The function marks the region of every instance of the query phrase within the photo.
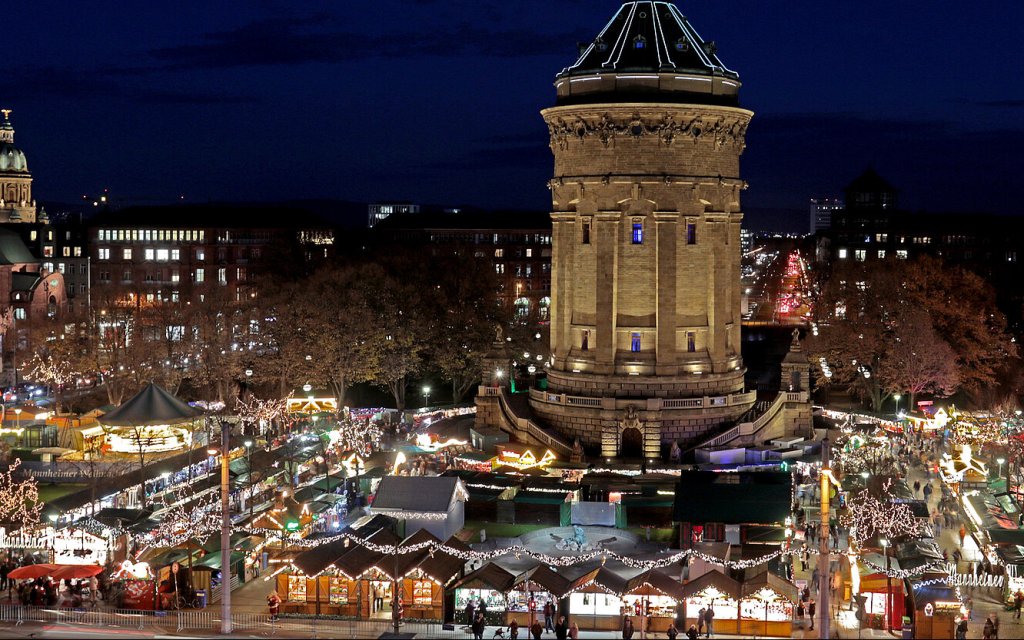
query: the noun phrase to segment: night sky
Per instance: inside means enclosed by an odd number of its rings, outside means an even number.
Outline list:
[[[360,201],[403,199],[426,203],[545,210],[552,162],[539,110],[554,103],[553,75],[575,59],[576,42],[593,39],[620,4],[611,0],[339,0],[332,2],[97,1],[93,2],[17,2],[4,7],[0,106],[12,108],[18,146],[26,151],[38,201],[71,201],[104,188],[131,201],[271,200],[333,198]],[[716,40],[721,60],[742,75],[741,105],[754,110],[742,172],[751,185],[744,198],[756,226],[803,227],[808,197],[836,194],[865,167],[872,166],[901,190],[901,205],[916,210],[1021,213],[1018,185],[1024,165],[1024,85],[1021,81],[1024,2],[925,0],[695,0],[676,3],[705,39]],[[799,212],[788,218],[772,209]]]

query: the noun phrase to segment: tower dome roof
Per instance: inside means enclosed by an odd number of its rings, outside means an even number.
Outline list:
[[[727,68],[718,56],[714,41],[705,41],[673,3],[659,0],[632,0],[624,3],[593,41],[582,46],[580,55],[574,64],[562,70],[556,77],[559,103],[595,102],[608,100],[608,93],[624,94],[614,100],[692,102],[735,105],[738,100],[739,74]]]
[[[0,111],[3,115],[3,120],[0,124],[0,172],[13,172],[28,173],[27,161],[24,152],[14,146],[14,129],[9,119],[10,110],[4,109]]]

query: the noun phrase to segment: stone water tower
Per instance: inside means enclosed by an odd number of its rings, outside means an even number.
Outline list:
[[[671,441],[689,445],[739,420],[754,404],[755,394],[744,391],[744,367],[740,353],[740,196],[744,188],[739,161],[752,112],[739,107],[740,78],[718,58],[715,43],[702,39],[674,4],[660,1],[626,1],[597,37],[582,48],[579,59],[556,76],[557,105],[542,111],[554,156],[554,176],[550,182],[553,228],[551,334],[552,359],[546,390],[532,390],[529,404],[534,416],[566,437],[600,449],[603,457],[658,459]]]

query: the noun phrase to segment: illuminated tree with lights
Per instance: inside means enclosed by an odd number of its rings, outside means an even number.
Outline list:
[[[890,540],[915,533],[920,529],[909,505],[897,502],[889,492],[892,480],[888,480],[882,488],[882,499],[877,498],[866,489],[859,492],[847,502],[847,512],[842,519],[844,525],[850,527],[853,538],[861,547],[866,541],[876,538],[886,538]]]
[[[236,400],[236,412],[242,424],[256,425],[261,433],[265,428],[283,420],[286,416],[287,399],[261,399],[251,395],[249,397]]]
[[[174,547],[194,539],[201,545],[214,533],[219,531],[221,526],[220,498],[217,490],[209,490],[197,493],[190,485],[185,485],[166,496],[164,505],[166,509],[162,515],[160,525],[147,535],[150,542],[156,547]],[[173,501],[168,505],[167,500]]]
[[[62,398],[65,386],[73,382],[79,374],[67,360],[50,352],[36,353],[29,362],[21,365],[27,379],[48,385],[54,389],[57,413],[61,413],[63,406]]]
[[[0,474],[0,522],[13,529],[29,529],[39,524],[41,512],[43,505],[39,498],[38,486],[36,480],[30,476],[20,480],[16,471],[20,465],[20,460],[15,459],[8,467],[6,472]]]

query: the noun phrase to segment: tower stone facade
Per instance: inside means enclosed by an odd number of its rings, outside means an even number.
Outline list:
[[[25,154],[14,145],[14,129],[9,118],[11,111],[4,108],[1,112],[4,119],[0,123],[0,222],[36,222],[36,204],[32,197],[32,176],[28,169]]]
[[[738,107],[739,77],[720,62],[713,43],[704,41],[674,5],[665,1],[626,2],[577,61],[556,76],[557,105],[541,112],[549,130],[555,173],[551,181],[553,230],[551,336],[552,359],[546,392],[532,392],[530,405],[535,416],[570,439],[601,446],[602,456],[660,458],[663,445],[675,441],[690,443],[721,426],[734,423],[754,405],[755,395],[744,391],[744,368],[740,352],[740,195],[745,186],[738,164],[752,112]]]

